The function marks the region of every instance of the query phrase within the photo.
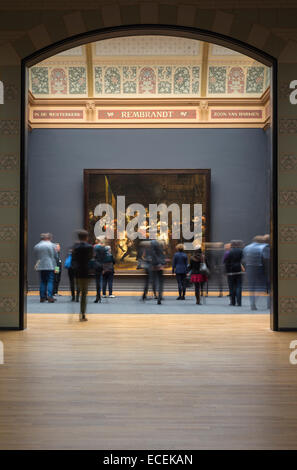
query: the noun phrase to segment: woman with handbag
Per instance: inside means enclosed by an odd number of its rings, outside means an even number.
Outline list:
[[[209,271],[206,263],[204,254],[202,252],[201,248],[196,250],[190,260],[189,270],[191,271],[191,282],[194,284],[195,288],[196,304],[200,305],[200,297],[204,298],[203,297],[203,287],[205,282],[207,282],[208,278]]]

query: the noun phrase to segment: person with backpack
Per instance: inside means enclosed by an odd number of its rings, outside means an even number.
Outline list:
[[[115,298],[115,295],[113,295],[113,287],[114,267],[115,261],[113,256],[111,252],[111,247],[106,245],[105,250],[105,255],[103,261],[103,293],[103,297],[106,298],[106,289],[108,284],[109,296],[111,298]]]

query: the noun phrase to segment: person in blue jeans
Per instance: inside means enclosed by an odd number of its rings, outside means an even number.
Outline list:
[[[184,252],[184,245],[179,243],[176,247],[177,252],[175,254],[173,258],[172,267],[172,273],[176,275],[176,280],[177,280],[179,296],[178,295],[177,300],[185,300],[186,286],[185,281],[186,283],[186,277],[188,262],[187,256]]]
[[[108,284],[109,295],[110,299],[115,297],[112,292],[113,292],[113,287],[114,267],[115,261],[113,256],[111,252],[111,247],[106,245],[105,250],[105,256],[103,262],[103,297],[107,297],[106,294],[106,289]]]
[[[55,300],[53,297],[54,281],[54,272],[56,265],[56,253],[55,246],[52,242],[52,235],[48,233],[42,233],[40,237],[41,239],[39,243],[35,245],[34,250],[35,255],[37,260],[35,266],[36,271],[38,271],[40,276],[40,303],[47,301],[52,304]]]

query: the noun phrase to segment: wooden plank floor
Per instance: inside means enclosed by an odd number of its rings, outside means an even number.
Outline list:
[[[87,323],[78,323],[76,318],[66,315],[29,315],[29,328],[22,332],[0,332],[0,339],[4,342],[5,364],[0,366],[0,449],[211,449],[216,448],[297,449],[297,367],[289,364],[289,342],[297,337],[297,333],[277,333],[269,331],[268,316],[264,315],[92,315]]]

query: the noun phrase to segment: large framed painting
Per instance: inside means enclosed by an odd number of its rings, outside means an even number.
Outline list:
[[[198,246],[202,246],[210,240],[210,185],[211,173],[210,169],[132,170],[110,170],[84,169],[84,193],[85,227],[89,234],[91,243],[95,243],[96,238],[104,239],[106,244],[111,246],[116,262],[116,271],[124,273],[133,271],[137,272],[137,268],[142,242],[157,239],[163,244],[168,259],[172,258],[178,243],[184,243],[187,251],[195,250]]]

